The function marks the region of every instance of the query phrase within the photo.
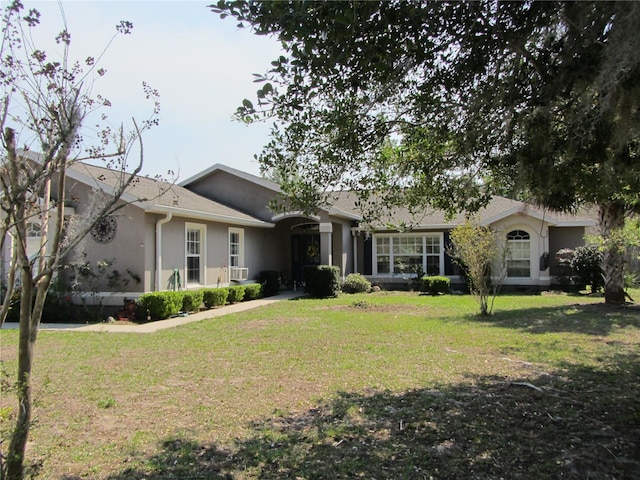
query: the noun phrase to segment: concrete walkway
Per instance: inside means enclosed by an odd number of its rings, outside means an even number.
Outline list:
[[[176,317],[168,319],[140,324],[135,324],[101,323],[85,325],[79,324],[67,324],[41,323],[39,330],[47,330],[91,332],[136,333],[152,333],[161,330],[207,319],[218,317],[229,314],[246,311],[277,302],[291,300],[302,297],[305,294],[301,291],[293,291],[289,292],[285,292],[275,296],[229,305],[199,312],[183,317]],[[18,328],[18,323],[6,322],[2,328],[5,329]]]

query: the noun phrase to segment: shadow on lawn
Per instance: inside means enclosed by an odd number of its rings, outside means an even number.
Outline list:
[[[399,394],[387,392],[354,393],[344,392],[310,410],[290,415],[274,415],[251,424],[253,434],[230,447],[198,444],[187,438],[172,438],[165,441],[159,454],[150,458],[134,458],[138,466],[110,476],[108,480],[213,479],[248,478],[272,479],[293,478],[316,479],[350,478],[437,479],[505,478],[640,479],[640,365],[638,353],[630,351],[607,359],[607,370],[579,367],[563,371],[562,376],[548,375],[508,382],[500,378],[473,378],[469,384],[414,390]]]
[[[579,303],[551,307],[529,308],[519,310],[513,309],[502,311],[495,311],[493,315],[488,317],[481,317],[476,315],[467,317],[469,320],[480,321],[502,327],[519,329],[528,333],[569,332],[591,335],[606,336],[615,328],[622,328],[630,326],[640,328],[640,304],[629,304],[622,306],[610,306],[603,303]]]

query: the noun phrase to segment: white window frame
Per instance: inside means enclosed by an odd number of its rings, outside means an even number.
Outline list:
[[[195,223],[185,223],[185,252],[184,281],[186,286],[195,285],[206,285],[206,280],[205,276],[206,272],[206,225]],[[189,258],[199,258],[199,266],[198,281],[194,281],[189,278]],[[199,250],[197,254],[190,253],[189,248],[190,239],[189,234],[191,231],[195,231],[199,232],[199,237],[198,241],[199,245]]]
[[[507,273],[507,278],[514,279],[523,278],[528,279],[532,278],[532,268],[533,264],[532,259],[532,234],[522,227],[509,230],[506,235],[506,240],[508,252],[508,256],[506,261]],[[522,262],[527,260],[529,267],[528,275],[523,276],[519,275],[509,275],[510,262]],[[528,256],[514,256],[514,250],[521,251],[524,244],[527,244],[528,248]],[[522,232],[527,235],[528,238],[509,239],[509,236],[512,232]]]
[[[29,222],[27,225],[27,237],[30,238],[35,238],[40,239],[42,235],[42,228],[40,224],[33,222]]]
[[[27,225],[27,255],[31,258],[40,252],[42,240],[42,228],[40,224],[33,222],[29,222]]]
[[[244,261],[244,229],[240,228],[230,227],[228,233],[228,255],[229,253],[228,262],[229,268],[241,268],[245,266]],[[238,240],[237,245],[238,249],[237,253],[233,253],[233,246],[237,243],[232,241],[232,235],[238,235]]]
[[[422,233],[400,233],[378,234],[373,234],[372,263],[372,275],[377,276],[413,275],[413,272],[394,272],[395,256],[405,256],[410,254],[394,253],[394,245],[401,249],[399,242],[394,243],[394,239],[411,238],[419,238],[421,241],[421,246],[422,266],[423,271],[427,274],[427,257],[438,257],[439,269],[438,275],[444,275],[444,236],[443,232],[424,232]],[[383,239],[388,242],[388,252],[390,268],[390,272],[378,272],[378,242]],[[427,239],[437,238],[438,250],[438,254],[427,253]],[[387,254],[383,254],[379,256],[387,256]]]

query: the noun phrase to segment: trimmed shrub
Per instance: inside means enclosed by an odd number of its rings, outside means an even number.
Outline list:
[[[229,294],[227,299],[228,303],[235,303],[243,301],[245,293],[245,285],[236,285],[228,287]]]
[[[203,302],[206,308],[213,308],[213,307],[225,305],[229,294],[228,288],[213,288],[211,289],[203,289]]]
[[[203,303],[204,290],[200,289],[201,290],[191,290],[183,292],[182,312],[195,312],[199,311]]]
[[[258,283],[254,283],[252,284],[248,284],[244,285],[245,290],[244,295],[243,301],[255,300],[262,297],[262,285]]]
[[[262,294],[264,296],[272,296],[277,294],[280,292],[281,284],[281,279],[279,271],[268,270],[266,271],[261,271],[258,278],[259,282],[263,285]]]
[[[337,297],[340,291],[340,272],[339,267],[327,265],[321,265],[317,266],[309,266],[304,269],[305,290],[311,297],[318,298],[322,298]]]
[[[352,273],[347,276],[342,286],[342,291],[349,294],[360,293],[368,293],[371,288],[371,284],[362,274],[356,273]]]
[[[449,293],[450,289],[450,280],[448,277],[440,276],[424,276],[422,279],[421,292],[426,293],[433,295]]]
[[[144,294],[138,300],[144,318],[150,317],[151,320],[159,320],[168,318],[173,315],[177,315],[182,309],[184,292],[174,291],[169,291],[165,292],[156,292]]]

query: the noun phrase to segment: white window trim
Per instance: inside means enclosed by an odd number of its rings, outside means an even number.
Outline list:
[[[184,267],[184,286],[206,285],[206,233],[207,229],[205,224],[185,222],[184,241],[185,252]],[[200,281],[197,283],[188,283],[188,251],[187,247],[188,235],[189,230],[200,230],[200,236]]]
[[[515,226],[515,227],[507,229],[505,236],[506,246],[508,250],[508,255],[505,267],[507,270],[507,274],[504,280],[515,281],[529,280],[533,278],[534,256],[534,250],[533,239],[534,237],[528,228],[521,226]],[[512,260],[510,256],[511,249],[510,248],[510,242],[524,242],[524,240],[512,240],[508,239],[508,235],[514,231],[524,231],[529,237],[528,241],[529,243],[529,276],[509,276],[508,272],[509,266],[509,260]],[[512,259],[515,260],[527,260],[524,258]]]
[[[236,267],[241,268],[245,267],[245,261],[244,254],[245,250],[244,239],[244,229],[240,228],[230,227],[228,231],[228,262],[229,268],[232,268],[232,264],[231,259],[232,258],[231,251],[231,234],[239,234],[239,251],[237,256],[238,258],[238,265],[233,266]]]
[[[388,272],[379,273],[377,270],[377,242],[379,238],[408,237],[421,237],[423,250],[422,259],[422,268],[425,273],[427,270],[427,257],[432,255],[426,253],[426,237],[438,237],[439,245],[439,271],[438,275],[444,275],[444,232],[416,232],[414,233],[395,233],[373,234],[372,257],[372,276],[376,276],[385,277],[403,275],[412,275],[409,273],[403,273]],[[390,244],[390,251],[389,255],[391,269],[394,264],[393,256],[393,242],[391,239]]]

